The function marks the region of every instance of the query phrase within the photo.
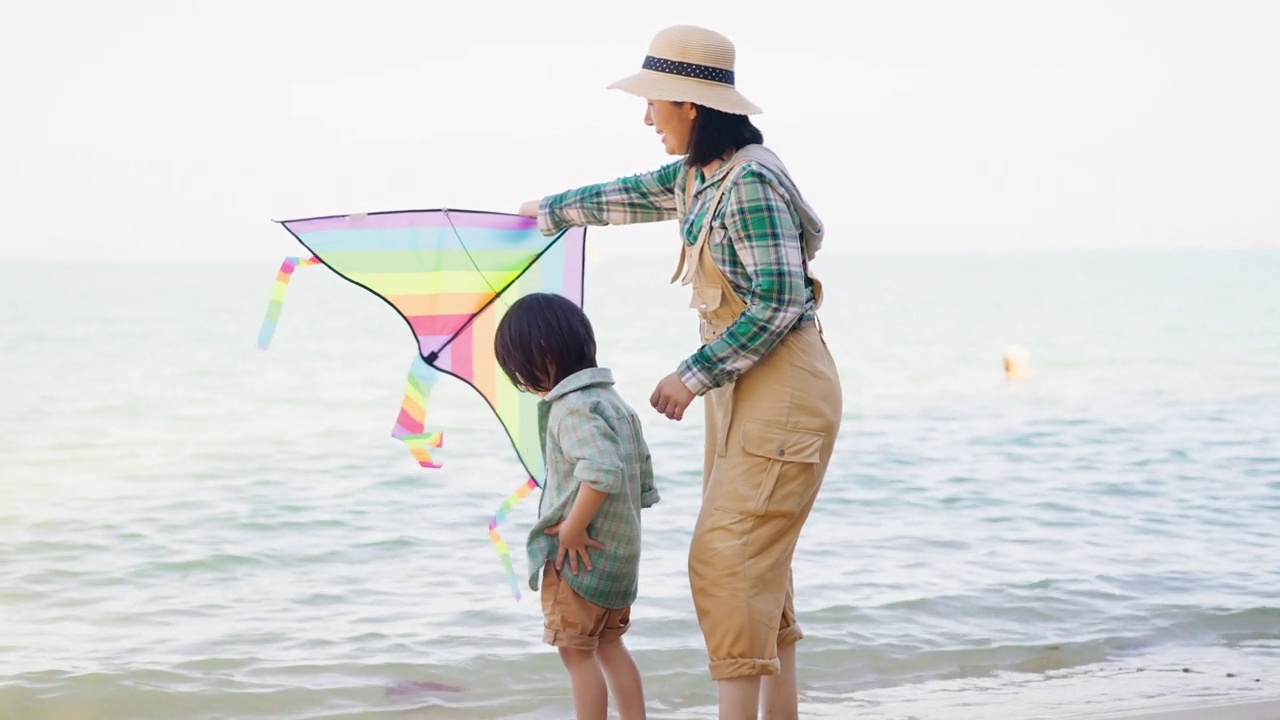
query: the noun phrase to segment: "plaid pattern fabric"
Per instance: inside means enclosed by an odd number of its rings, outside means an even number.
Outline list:
[[[686,244],[695,244],[704,226],[711,201],[722,182],[732,183],[712,217],[711,252],[716,265],[748,307],[720,337],[705,345],[680,363],[678,372],[685,385],[698,396],[733,381],[775,347],[792,328],[815,318],[815,301],[804,263],[798,214],[792,209],[782,184],[762,165],[749,161],[732,168],[722,166],[705,178],[700,169],[686,169],[680,160],[649,172],[567,191],[544,198],[540,203],[539,228],[547,236],[569,226],[623,224],[679,219]],[[677,195],[691,197],[683,217],[678,216]]]
[[[605,545],[603,550],[589,549],[593,567],[589,572],[581,564],[576,575],[566,568],[561,579],[584,599],[603,608],[628,608],[637,597],[641,536],[640,511],[658,502],[650,454],[642,433],[640,418],[613,388],[612,372],[601,367],[582,371],[562,381],[539,403],[539,426],[542,437],[547,475],[540,503],[540,517],[531,530],[527,545],[530,589],[536,590],[545,564],[556,559],[558,539],[544,531],[566,519],[583,482],[609,495],[587,527],[589,536]]]

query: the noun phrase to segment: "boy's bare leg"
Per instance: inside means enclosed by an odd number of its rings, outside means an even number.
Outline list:
[[[781,667],[778,675],[766,676],[762,679],[760,691],[760,705],[764,720],[798,720],[797,643],[789,642],[779,645],[777,652]]]
[[[560,647],[559,651],[563,664],[569,673],[576,718],[580,720],[607,720],[608,700],[608,692],[605,680],[593,650]]]
[[[645,720],[646,714],[642,681],[638,668],[620,637],[602,640],[596,652],[596,656],[607,678],[609,690],[613,696],[621,720]]]

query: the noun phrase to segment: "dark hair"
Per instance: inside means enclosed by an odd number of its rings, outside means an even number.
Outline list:
[[[733,114],[696,104],[697,110],[689,140],[688,149],[684,162],[687,167],[698,167],[723,158],[727,155],[747,145],[763,143],[763,134],[751,121],[747,115]]]
[[[590,321],[578,306],[563,296],[551,293],[535,293],[521,298],[511,305],[497,326],[495,337],[495,352],[498,363],[515,387],[532,392],[548,392],[566,378],[582,370],[596,367],[596,342]]]

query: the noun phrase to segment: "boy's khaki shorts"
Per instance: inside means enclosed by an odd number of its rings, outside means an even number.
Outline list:
[[[566,583],[562,581],[560,572],[555,569],[553,564],[549,563],[545,567],[541,584],[541,599],[544,617],[544,642],[555,647],[594,650],[602,641],[620,638],[629,628],[630,608],[608,609],[593,604],[581,597]]]

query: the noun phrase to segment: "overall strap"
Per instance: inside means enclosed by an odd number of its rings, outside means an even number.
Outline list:
[[[713,217],[723,196],[730,186],[732,177],[732,168],[742,165],[743,160],[730,165],[730,172],[726,173],[708,207],[703,226],[696,243],[692,246],[687,245],[682,237],[680,238],[681,250],[677,268],[671,279],[672,284],[680,279],[683,284],[689,284],[695,264],[689,262],[686,268],[687,256],[699,252],[709,236],[711,231]],[[689,176],[686,176],[686,186],[685,213],[687,213],[691,201],[692,193]]]

